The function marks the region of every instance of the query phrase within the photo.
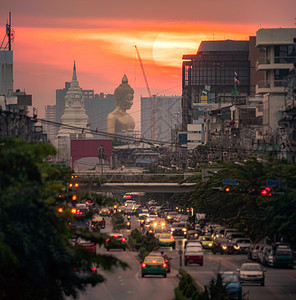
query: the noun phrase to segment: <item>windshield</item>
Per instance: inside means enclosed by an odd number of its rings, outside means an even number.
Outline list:
[[[162,239],[170,239],[171,237],[171,235],[167,234],[162,234],[164,235],[159,235],[159,238]]]
[[[237,276],[234,274],[229,275],[225,274],[223,274],[222,277],[224,283],[230,283],[237,282],[239,281]]]
[[[261,271],[261,266],[259,265],[254,264],[251,264],[247,265],[242,265],[241,270],[246,271]]]
[[[292,251],[288,250],[278,250],[277,252],[276,250],[276,255],[283,256],[292,256]]]
[[[163,263],[164,261],[164,259],[160,257],[159,258],[157,257],[147,257],[149,258],[145,258],[145,263]]]

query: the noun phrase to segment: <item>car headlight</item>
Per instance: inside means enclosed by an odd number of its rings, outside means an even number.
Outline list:
[[[175,228],[172,228],[171,231],[175,231]]]
[[[211,243],[209,243],[208,246],[211,247],[214,245]]]
[[[187,228],[182,228],[182,231],[186,232],[187,230]]]
[[[222,245],[222,249],[225,250],[227,249],[227,246],[226,245]]]
[[[234,245],[234,249],[239,250],[240,248],[240,246],[238,245]]]

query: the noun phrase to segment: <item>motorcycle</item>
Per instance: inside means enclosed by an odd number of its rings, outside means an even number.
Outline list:
[[[126,224],[127,229],[130,229],[131,227],[131,222],[129,220]]]
[[[143,228],[145,224],[145,220],[143,219],[141,219],[140,222],[140,226]]]

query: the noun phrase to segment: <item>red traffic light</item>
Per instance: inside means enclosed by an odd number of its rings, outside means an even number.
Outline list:
[[[262,196],[271,196],[271,189],[269,187],[265,187],[265,188],[260,191],[262,192],[260,192]]]

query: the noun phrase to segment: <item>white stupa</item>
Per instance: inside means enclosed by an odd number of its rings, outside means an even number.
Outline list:
[[[78,138],[87,139],[92,139],[93,135],[89,131],[88,123],[89,119],[85,111],[84,104],[84,100],[82,90],[79,86],[77,79],[75,62],[74,60],[73,74],[71,83],[68,91],[65,97],[65,108],[64,113],[61,117],[61,124],[69,126],[61,126],[61,127],[58,133],[58,138],[65,137],[71,139],[80,139]]]

